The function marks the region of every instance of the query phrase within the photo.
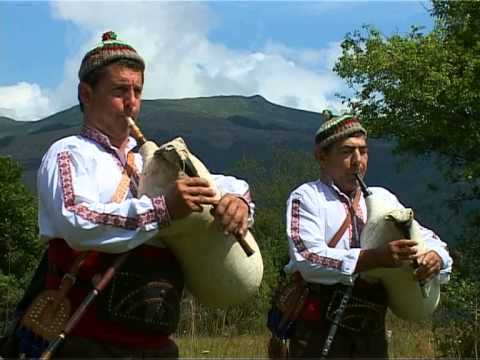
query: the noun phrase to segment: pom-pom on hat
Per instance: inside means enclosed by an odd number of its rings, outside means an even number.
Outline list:
[[[351,114],[335,115],[334,116],[330,110],[324,110],[322,114],[325,120],[324,122],[317,131],[315,137],[315,143],[320,146],[324,147],[336,141],[347,137],[355,133],[360,132],[367,136],[367,131],[361,124],[358,118]]]
[[[112,30],[103,34],[101,43],[91,50],[86,53],[81,63],[78,75],[81,81],[85,79],[88,74],[97,69],[117,60],[124,59],[132,60],[138,63],[144,71],[145,65],[144,61],[133,47],[126,43],[117,39],[117,35]]]

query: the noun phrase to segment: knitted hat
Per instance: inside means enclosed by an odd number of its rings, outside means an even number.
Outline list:
[[[323,147],[328,145],[340,139],[346,138],[350,135],[359,132],[367,135],[367,131],[361,124],[358,118],[351,114],[337,115],[333,115],[331,111],[325,109],[322,113],[325,120],[324,122],[317,131],[315,137],[315,143]]]
[[[117,40],[117,35],[112,31],[102,34],[102,42],[93,49],[87,52],[82,61],[78,74],[80,81],[84,80],[89,73],[99,68],[117,60],[124,59],[129,59],[137,62],[144,70],[145,66],[144,61],[134,48],[122,41]]]

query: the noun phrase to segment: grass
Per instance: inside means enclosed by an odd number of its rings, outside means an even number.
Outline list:
[[[175,339],[180,349],[180,358],[267,358],[267,342],[269,337],[266,333],[265,335],[249,335],[229,337],[222,336],[212,337],[183,337]]]
[[[180,349],[180,358],[267,358],[267,344],[269,337],[267,330],[264,334],[254,335],[226,336],[182,336],[175,339]],[[436,351],[431,322],[428,321],[419,323],[403,321],[388,313],[386,325],[389,341],[390,359],[401,358],[431,359],[439,356]]]
[[[403,358],[432,359],[439,356],[438,352],[435,346],[434,334],[432,330],[432,325],[431,321],[418,322],[414,322],[402,320],[389,313],[388,313],[386,322],[387,338],[389,341],[389,350],[390,358]]]

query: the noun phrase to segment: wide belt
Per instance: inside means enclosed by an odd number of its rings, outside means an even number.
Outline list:
[[[382,285],[378,283],[374,284],[367,283],[362,280],[357,280],[353,289],[352,295],[344,311],[339,327],[346,330],[354,332],[371,333],[377,333],[384,330],[384,322],[387,306],[387,295]],[[310,290],[310,294],[303,311],[301,319],[308,322],[333,321],[347,287],[344,285],[328,285],[308,283]]]

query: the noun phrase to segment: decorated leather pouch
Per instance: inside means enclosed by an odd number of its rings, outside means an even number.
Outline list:
[[[286,345],[286,340],[292,336],[295,328],[295,322],[303,309],[304,305],[309,293],[309,289],[299,274],[295,273],[292,280],[280,283],[274,294],[272,301],[272,305],[268,313],[267,326],[273,334],[269,342],[268,347],[268,351],[270,359],[286,358],[288,353]]]
[[[99,296],[97,306],[97,317],[115,322],[130,329],[169,335],[175,331],[179,322],[180,304],[184,283],[181,269],[176,261],[158,261],[150,263],[141,257],[130,256],[123,266],[122,271],[117,273],[103,293]]]

